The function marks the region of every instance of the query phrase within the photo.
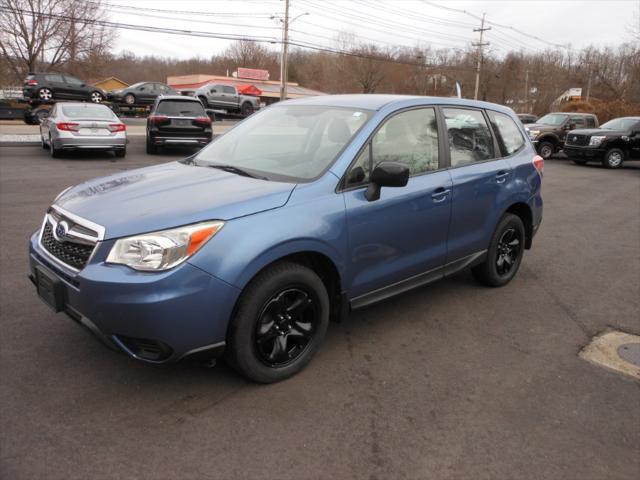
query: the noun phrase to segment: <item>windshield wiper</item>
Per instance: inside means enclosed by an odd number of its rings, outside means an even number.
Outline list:
[[[241,168],[231,165],[217,164],[215,165],[207,165],[211,168],[214,168],[237,174],[243,176],[265,180],[268,178],[261,176],[257,175],[249,172]]]

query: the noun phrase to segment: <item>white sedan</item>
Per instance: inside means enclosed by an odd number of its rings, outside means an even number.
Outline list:
[[[112,150],[117,157],[124,157],[126,153],[127,138],[126,133],[126,126],[107,106],[100,104],[70,102],[68,103],[58,103],[54,105],[48,117],[41,122],[40,127],[42,147],[49,150],[52,157],[59,157],[63,151],[82,150]]]

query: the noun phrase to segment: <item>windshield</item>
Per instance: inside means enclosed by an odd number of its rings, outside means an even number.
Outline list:
[[[636,118],[617,118],[619,119],[614,119],[607,122],[600,127],[601,129],[616,130],[630,130],[635,123],[640,123],[640,119]]]
[[[69,118],[76,119],[82,118],[87,119],[112,120],[117,119],[114,113],[107,107],[103,105],[93,105],[87,104],[85,105],[66,105],[62,106],[62,111],[65,116]]]
[[[537,120],[536,123],[553,126],[559,126],[567,119],[568,115],[560,114],[548,114]]]
[[[250,117],[203,149],[194,159],[195,164],[204,166],[229,165],[270,179],[289,181],[309,180],[317,177],[330,166],[336,157],[371,116],[373,112],[366,110],[320,106],[296,105],[271,106]]]

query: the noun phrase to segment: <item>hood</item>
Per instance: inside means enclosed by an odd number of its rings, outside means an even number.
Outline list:
[[[575,134],[592,136],[596,135],[597,136],[618,136],[629,135],[629,131],[619,130],[612,130],[606,129],[597,128],[593,129],[579,129],[571,130],[568,134]]]
[[[554,130],[561,127],[555,127],[550,125],[535,123],[531,123],[533,124],[526,124],[525,127],[529,130],[550,131]]]
[[[72,213],[105,227],[105,239],[114,238],[153,231],[214,219],[227,220],[284,206],[296,184],[269,181],[242,176],[216,169],[172,162],[165,164],[128,171],[92,180],[71,188],[54,203]]]

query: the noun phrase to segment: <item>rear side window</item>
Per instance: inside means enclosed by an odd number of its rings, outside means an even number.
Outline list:
[[[78,86],[83,84],[84,83],[80,80],[74,77],[70,76],[65,76],[65,78],[68,84],[74,85]]]
[[[488,160],[495,158],[493,139],[485,118],[481,111],[476,110],[453,108],[442,108],[445,118],[448,135],[448,141],[450,149],[451,165],[453,167],[476,162]]]
[[[190,117],[205,116],[204,108],[200,102],[193,101],[171,100],[164,100],[158,104],[156,113],[165,115],[176,116]]]
[[[44,76],[46,82],[57,83],[62,83],[63,81],[62,75],[50,74]]]
[[[570,117],[569,124],[575,124],[575,128],[581,128],[585,126],[585,118],[581,116],[572,116],[574,117]]]
[[[487,111],[491,123],[500,148],[504,156],[509,156],[520,150],[524,144],[524,139],[520,130],[512,119],[508,115],[492,111]]]

